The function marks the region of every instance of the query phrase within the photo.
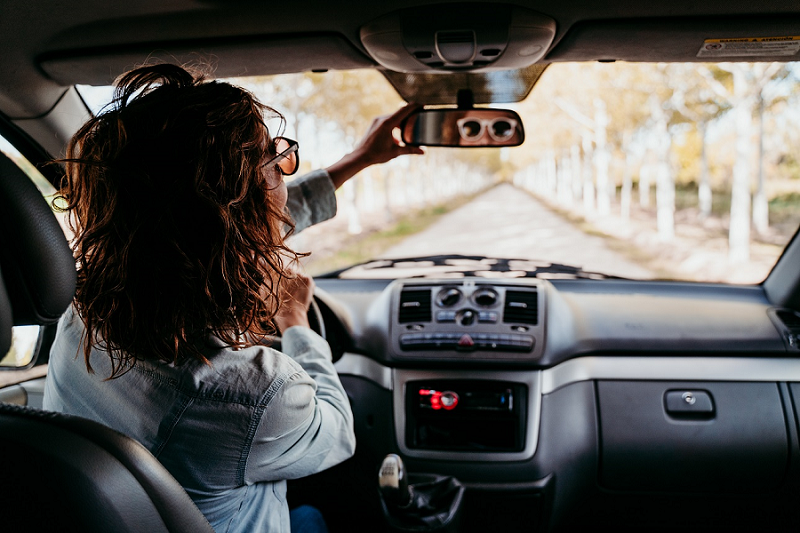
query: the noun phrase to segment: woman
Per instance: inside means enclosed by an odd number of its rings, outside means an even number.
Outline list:
[[[376,121],[359,147],[333,166],[296,180],[287,188],[282,176],[297,170],[297,143],[270,136],[263,115],[280,116],[239,87],[204,79],[174,65],[153,65],[132,71],[119,78],[113,103],[77,133],[69,145],[62,195],[75,237],[73,242],[78,268],[78,286],[73,307],[62,317],[52,350],[44,403],[45,408],[94,419],[139,440],[175,475],[217,531],[290,531],[285,480],[315,474],[352,456],[355,444],[350,406],[332,364],[328,344],[308,328],[307,309],[312,297],[312,282],[289,269],[299,256],[283,242],[287,228],[301,229],[335,214],[334,189],[367,166],[421,150],[397,145],[391,133],[415,107],[411,106]],[[282,353],[260,344],[276,327],[282,334]]]

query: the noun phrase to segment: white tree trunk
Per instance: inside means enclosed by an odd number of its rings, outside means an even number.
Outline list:
[[[593,151],[592,142],[588,135],[584,135],[582,141],[584,157],[584,161],[582,165],[583,171],[583,204],[585,213],[589,214],[594,212],[595,206],[595,192],[593,182]]]
[[[758,149],[757,186],[755,195],[753,199],[753,225],[756,231],[761,235],[767,234],[769,227],[768,204],[764,183],[765,178],[764,173],[764,160],[765,156],[764,145],[764,100],[761,92],[759,92],[757,109],[758,123]]]
[[[657,168],[656,192],[657,214],[657,226],[659,238],[663,243],[674,239],[675,185],[674,178],[667,162],[660,162]]]
[[[710,177],[707,150],[707,122],[702,122],[698,125],[701,143],[701,159],[700,163],[701,169],[698,190],[698,198],[701,216],[705,218],[711,215],[712,207],[712,192],[710,184]]]
[[[644,208],[649,207],[650,203],[650,187],[652,180],[652,175],[653,167],[649,160],[649,154],[648,154],[645,161],[640,168],[639,179],[639,205]]]
[[[573,145],[571,149],[572,186],[572,191],[571,195],[573,200],[573,204],[580,198],[582,197],[583,179],[583,173],[580,149],[579,145]]]
[[[732,65],[734,88],[734,115],[736,138],[736,159],[734,165],[731,204],[729,238],[729,258],[731,262],[745,262],[749,260],[750,226],[750,195],[751,177],[750,173],[751,155],[750,145],[753,107],[752,98],[748,98],[747,84],[745,66],[738,64]]]
[[[360,214],[356,202],[356,195],[355,180],[348,180],[342,187],[348,210],[348,233],[353,234],[358,234],[362,232],[362,228],[360,220]]]
[[[609,184],[609,174],[610,156],[607,141],[608,114],[605,102],[600,99],[595,99],[595,143],[596,149],[595,156],[597,199],[597,208],[598,212],[602,217],[610,213],[611,194]]]
[[[631,212],[632,180],[633,163],[634,157],[633,153],[628,149],[626,152],[626,156],[624,165],[620,201],[621,215],[624,220],[629,220]],[[624,145],[629,146],[629,140],[627,138]]]
[[[674,238],[675,181],[670,167],[671,145],[671,139],[668,129],[668,118],[661,103],[654,97],[651,101],[652,116],[655,122],[653,135],[657,161],[655,166],[656,184],[657,226],[660,241],[670,241]]]

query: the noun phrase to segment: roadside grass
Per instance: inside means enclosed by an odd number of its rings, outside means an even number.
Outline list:
[[[354,240],[332,255],[324,256],[314,255],[305,265],[306,272],[313,276],[323,274],[334,271],[379,257],[390,248],[400,243],[407,238],[426,229],[448,213],[468,203],[478,196],[486,192],[491,186],[475,193],[457,197],[446,202],[423,208],[403,215],[387,228],[360,235]]]

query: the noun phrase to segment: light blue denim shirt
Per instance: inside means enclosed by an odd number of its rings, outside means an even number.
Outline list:
[[[107,354],[93,349],[90,360],[95,373],[88,373],[83,358],[84,325],[71,307],[61,319],[51,353],[43,407],[95,420],[132,437],[147,447],[184,487],[217,532],[286,532],[290,531],[285,480],[306,476],[326,469],[352,456],[355,446],[352,411],[332,363],[328,343],[307,328],[293,326],[283,333],[282,353],[263,345],[234,351],[213,338],[203,352],[212,365],[191,361],[176,367],[167,363],[139,362],[118,379],[106,380],[112,371]],[[290,184],[290,209],[300,229],[322,220],[325,213],[335,214],[332,183],[324,172],[302,177]]]
[[[295,233],[298,233],[304,229],[318,223],[332,218],[337,213],[337,206],[334,186],[328,173],[324,170],[317,170],[297,178],[287,183],[288,196],[287,203],[287,208],[295,223]]]

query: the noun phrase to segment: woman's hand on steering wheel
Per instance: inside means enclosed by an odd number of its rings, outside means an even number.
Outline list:
[[[275,324],[280,331],[284,331],[293,326],[302,326],[309,327],[308,312],[310,306],[313,300],[314,286],[313,279],[303,274],[295,273],[292,278],[283,278],[285,298],[278,313],[274,318]]]

